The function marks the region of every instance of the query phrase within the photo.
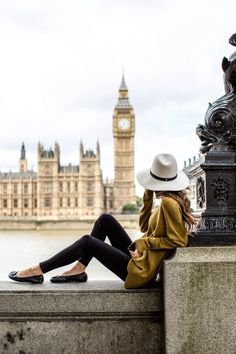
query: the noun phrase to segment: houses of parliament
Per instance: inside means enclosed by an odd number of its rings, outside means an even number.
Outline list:
[[[132,106],[129,101],[128,90],[123,76],[119,91],[118,101],[114,109],[113,120],[114,162],[114,181],[103,180],[100,159],[100,146],[97,142],[96,151],[85,150],[82,141],[80,145],[80,161],[78,165],[61,166],[60,161],[60,146],[56,143],[53,149],[45,149],[42,144],[38,143],[38,173],[28,170],[26,151],[24,144],[22,144],[18,172],[0,172],[0,216],[27,217],[34,217],[39,220],[48,219],[73,219],[93,215],[98,215],[103,212],[120,213],[124,205],[128,203],[135,204],[134,165],[134,151],[135,117]]]

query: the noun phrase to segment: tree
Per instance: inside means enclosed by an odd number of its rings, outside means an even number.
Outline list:
[[[124,205],[122,209],[122,213],[138,213],[139,209],[136,204],[135,204],[128,203]]]

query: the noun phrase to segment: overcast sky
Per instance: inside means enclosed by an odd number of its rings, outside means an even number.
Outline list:
[[[203,123],[208,102],[213,101],[224,94],[221,65],[223,56],[229,56],[235,49],[228,43],[228,39],[236,30],[236,0],[221,1],[215,0],[87,0],[0,0],[0,41],[1,45],[0,66],[0,171],[17,170],[21,144],[24,140],[27,152],[28,166],[37,170],[37,145],[40,140],[46,148],[53,147],[55,140],[61,145],[61,164],[79,164],[79,143],[82,138],[86,149],[95,149],[97,139],[100,140],[103,176],[113,178],[113,152],[112,117],[117,98],[123,67],[132,105],[136,116],[135,161],[136,171],[149,167],[155,154],[162,152],[169,152],[175,155],[181,168],[185,160],[197,154],[200,143],[195,134],[195,129],[198,123]]]

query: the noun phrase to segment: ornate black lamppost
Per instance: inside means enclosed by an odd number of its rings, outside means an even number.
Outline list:
[[[229,59],[223,57],[222,66],[224,73],[225,95],[221,97],[209,106],[205,116],[205,125],[198,125],[196,132],[202,142],[200,151],[205,154],[205,161],[201,166],[205,173],[206,179],[206,209],[203,213],[194,238],[191,238],[190,244],[195,245],[236,245],[236,52],[234,52]],[[230,44],[236,47],[236,33],[229,40]]]

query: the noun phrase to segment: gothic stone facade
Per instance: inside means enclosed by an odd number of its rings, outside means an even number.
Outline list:
[[[190,181],[189,190],[189,196],[191,203],[191,207],[193,211],[199,213],[203,211],[203,208],[204,210],[206,206],[205,193],[205,174],[202,169],[200,165],[204,162],[205,156],[200,154],[197,159],[195,156],[192,161],[190,158],[189,161],[188,166],[185,160],[184,165],[183,171],[188,175]]]
[[[128,97],[128,90],[123,76],[119,92],[118,102],[114,109],[113,122],[114,158],[115,175],[114,180],[103,181],[100,159],[100,146],[97,142],[96,152],[89,150],[84,151],[83,143],[80,144],[80,164],[74,166],[70,164],[66,166],[60,165],[60,146],[56,143],[53,149],[46,150],[42,144],[38,144],[38,172],[28,171],[27,166],[26,151],[23,143],[19,164],[19,172],[0,173],[0,216],[30,217],[34,216],[40,219],[74,219],[84,216],[98,215],[104,212],[120,213],[124,205],[128,203],[135,203],[134,166],[134,148],[135,116]]]

